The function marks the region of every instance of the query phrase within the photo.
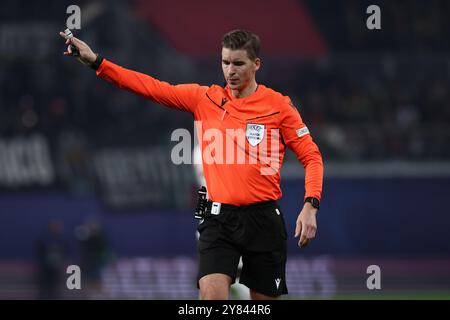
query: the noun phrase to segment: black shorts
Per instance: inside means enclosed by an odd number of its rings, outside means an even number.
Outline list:
[[[280,209],[276,201],[268,201],[240,207],[222,204],[220,214],[216,215],[210,214],[210,204],[205,220],[197,226],[200,234],[198,243],[199,263],[199,271],[197,281],[205,275],[216,273],[226,274],[231,277],[233,284],[236,279],[240,257],[242,256],[243,265],[239,280],[243,284],[256,292],[271,296],[277,296],[288,293],[285,278],[285,271],[287,255],[287,234],[284,219]]]

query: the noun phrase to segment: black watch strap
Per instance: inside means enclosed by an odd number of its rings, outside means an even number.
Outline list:
[[[99,70],[97,69],[99,68],[101,64],[104,59],[100,54],[97,54],[96,60],[90,65],[91,68],[95,70]]]
[[[320,207],[320,202],[317,198],[313,197],[308,197],[305,199],[305,203],[307,202],[311,203],[311,204],[314,208],[319,209]]]

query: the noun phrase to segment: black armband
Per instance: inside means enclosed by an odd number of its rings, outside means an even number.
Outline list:
[[[91,68],[95,70],[99,70],[97,69],[99,68],[101,64],[104,59],[100,54],[97,54],[96,60],[90,65]]]

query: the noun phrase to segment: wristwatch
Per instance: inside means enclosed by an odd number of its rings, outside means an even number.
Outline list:
[[[319,209],[320,207],[320,202],[317,198],[313,197],[308,197],[305,199],[305,203],[307,202],[311,203],[311,204],[314,208]]]

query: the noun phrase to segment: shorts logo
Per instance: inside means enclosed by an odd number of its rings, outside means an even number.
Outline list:
[[[281,283],[281,278],[277,278],[276,277],[275,282],[277,289],[279,289],[280,281]]]
[[[309,131],[307,127],[306,126],[302,128],[296,130],[296,133],[298,137],[301,137],[307,134],[309,134]]]
[[[254,124],[248,123],[246,127],[246,137],[248,141],[249,144],[254,147],[260,143],[263,139],[264,137],[265,125],[261,124]]]

